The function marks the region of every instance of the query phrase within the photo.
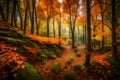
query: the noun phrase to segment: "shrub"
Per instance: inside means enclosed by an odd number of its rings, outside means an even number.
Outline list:
[[[64,78],[66,79],[64,80],[75,80],[76,79],[76,75],[74,71],[70,71],[66,73]]]
[[[82,70],[84,67],[84,65],[80,64],[78,64],[74,66],[74,70]]]
[[[111,51],[111,47],[107,46],[104,47],[99,50],[100,53],[108,52]]]
[[[78,49],[75,49],[74,51],[76,55],[76,56],[80,57],[81,55]]]
[[[49,58],[43,53],[45,52],[43,52],[38,54],[36,59],[39,61],[41,61],[42,64],[45,64],[47,59]]]
[[[80,57],[81,55],[79,51],[77,51],[76,54],[76,56]]]
[[[53,65],[52,70],[53,72],[57,73],[57,74],[61,72],[62,69],[61,68],[60,63],[57,62]]]
[[[61,56],[61,52],[60,49],[56,48],[52,50],[54,51],[52,52],[54,52],[56,56],[60,57]]]
[[[18,72],[17,76],[16,76],[15,80],[43,80],[42,76],[32,67],[33,66],[27,63],[23,63],[25,64],[25,68],[24,69],[20,69]]]
[[[58,58],[57,57],[53,52],[52,54],[50,54],[49,58],[54,59]]]
[[[71,57],[70,56],[67,62],[69,64],[71,64],[73,62],[73,58]]]

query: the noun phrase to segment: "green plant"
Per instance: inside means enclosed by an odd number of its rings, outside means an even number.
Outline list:
[[[82,70],[84,67],[84,65],[80,64],[78,64],[74,66],[74,70]]]
[[[60,63],[57,62],[53,65],[52,70],[53,72],[58,74],[59,73],[60,73],[62,69],[61,68]]]
[[[69,64],[71,64],[73,62],[73,58],[71,57],[70,56],[67,62]]]
[[[76,56],[80,57],[81,55],[80,51],[76,48],[74,51],[76,55]]]
[[[78,50],[76,53],[76,56],[80,57],[81,55],[81,54]]]
[[[32,67],[33,66],[27,63],[23,63],[25,64],[25,68],[24,69],[20,69],[18,72],[17,76],[16,76],[15,80],[43,80],[42,76]]]
[[[48,58],[44,53],[45,52],[42,52],[38,54],[36,59],[39,61],[41,61],[42,64],[45,64]]]
[[[74,71],[70,71],[66,73],[64,77],[65,79],[66,80],[76,80],[76,75]]]

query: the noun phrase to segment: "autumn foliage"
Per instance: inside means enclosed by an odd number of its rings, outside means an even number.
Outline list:
[[[66,43],[63,39],[59,38],[52,38],[44,37],[36,35],[28,34],[28,37],[32,39],[33,40],[37,41],[43,44],[59,44],[59,42],[63,43],[64,45]]]
[[[1,80],[7,77],[12,74],[15,78],[16,74],[17,76],[16,71],[20,69],[20,68],[24,68],[24,66],[23,62],[25,59],[25,57],[23,57],[19,54],[15,52],[16,50],[16,48],[5,44],[6,43],[0,43],[0,80]]]
[[[32,60],[35,60],[37,56],[38,53],[42,51],[41,50],[36,48],[33,48],[25,46],[23,47],[28,51],[29,55],[28,58]]]
[[[104,66],[110,66],[110,63],[107,61],[103,59],[107,56],[111,56],[112,55],[105,54],[103,55],[98,55],[93,57],[93,61],[94,60]]]

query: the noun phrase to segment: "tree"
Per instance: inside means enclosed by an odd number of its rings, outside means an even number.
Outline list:
[[[74,41],[75,43],[75,36],[74,38],[75,34],[75,26],[76,28],[75,24],[76,26],[76,21],[78,16],[79,4],[80,6],[79,2],[81,1],[77,0],[72,1],[74,0],[64,0],[63,3],[63,9],[65,13],[69,14],[69,24],[71,32],[72,40],[72,48],[76,47],[75,46]]]
[[[25,8],[25,14],[24,23],[24,27],[23,34],[26,34],[26,26],[27,22],[28,10],[29,5],[27,4],[29,0],[25,0],[26,7]]]
[[[86,39],[87,37],[86,42],[86,57],[85,64],[86,66],[89,65],[90,61],[90,57],[91,53],[90,55],[91,49],[91,44],[90,46],[91,42],[91,26],[90,13],[90,1],[88,0],[86,0],[86,4],[87,8],[86,7],[87,11],[87,32]]]
[[[115,4],[116,0],[111,0],[112,4],[112,52],[113,58],[117,60],[119,56],[118,56],[117,52],[118,54],[117,50],[117,46],[116,35],[116,13],[114,12],[116,12],[115,8]]]

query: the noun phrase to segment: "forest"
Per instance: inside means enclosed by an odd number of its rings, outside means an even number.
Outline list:
[[[120,0],[0,0],[0,80],[120,80]]]

